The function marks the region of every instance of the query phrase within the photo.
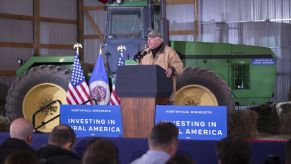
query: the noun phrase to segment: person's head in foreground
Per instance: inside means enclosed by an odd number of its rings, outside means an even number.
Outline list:
[[[236,137],[227,137],[221,140],[220,140],[216,146],[216,152],[219,164],[249,164],[250,162],[251,152],[251,148],[248,142],[245,141],[240,138]]]

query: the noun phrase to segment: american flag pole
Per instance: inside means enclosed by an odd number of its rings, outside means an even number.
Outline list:
[[[76,52],[79,56],[79,49],[82,48],[82,44],[80,43],[75,43],[74,45],[74,49],[76,49]]]
[[[84,75],[79,59],[79,48],[82,48],[82,45],[80,43],[76,43],[75,45],[74,43],[74,48],[76,48],[76,52],[72,69],[71,77],[69,83],[68,90],[66,95],[66,99],[68,104],[82,104],[90,99],[90,93],[89,88]],[[87,104],[91,104],[89,101]]]
[[[102,53],[102,45],[100,43],[99,51],[99,55],[103,54]]]

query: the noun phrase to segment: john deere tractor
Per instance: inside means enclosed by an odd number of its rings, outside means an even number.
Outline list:
[[[275,83],[276,65],[276,57],[272,51],[268,48],[252,46],[227,44],[221,43],[211,43],[180,41],[169,41],[170,46],[174,48],[180,56],[184,64],[185,68],[185,72],[177,77],[177,90],[174,105],[197,105],[220,106],[227,106],[229,113],[234,111],[235,105],[246,106],[254,106],[269,102],[273,96],[273,91]],[[30,59],[17,70],[18,79],[10,86],[6,100],[6,116],[12,119],[19,117],[25,117],[31,120],[38,109],[51,102],[56,102],[39,112],[35,122],[36,127],[41,126],[38,130],[44,132],[49,132],[54,125],[58,124],[58,119],[55,119],[51,122],[45,125],[41,125],[52,118],[59,116],[59,103],[65,103],[65,96],[70,76],[70,69],[73,62],[73,56],[37,56]],[[167,43],[168,31],[165,14],[165,6],[162,1],[159,3],[143,0],[137,0],[135,1],[128,1],[108,3],[106,7],[107,15],[107,25],[103,51],[108,63],[110,74],[115,74],[117,70],[117,65],[121,50],[126,60],[130,63],[137,52],[143,50],[146,46],[146,35],[149,30],[153,29],[157,29],[161,31]]]

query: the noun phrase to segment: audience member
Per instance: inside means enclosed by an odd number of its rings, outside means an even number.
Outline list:
[[[0,147],[0,164],[4,163],[5,159],[12,153],[19,150],[24,150],[28,151],[32,153],[36,153],[34,149],[30,147],[30,145],[32,141],[33,126],[32,126],[31,122],[23,118],[17,118],[11,123],[10,128],[10,137],[6,139]]]
[[[152,130],[150,136],[148,140],[149,150],[141,157],[133,161],[132,164],[163,164],[173,156],[176,152],[178,144],[178,129],[173,123],[167,122],[161,122],[156,125]]]
[[[84,153],[82,160],[82,164],[118,164],[118,152],[117,148],[114,144],[110,142],[99,138],[90,143],[87,147]]]
[[[48,145],[39,149],[37,153],[38,158],[43,162],[47,164],[67,164],[65,163],[72,164],[77,164],[81,163],[81,161],[79,157],[74,154],[71,150],[76,138],[75,134],[72,128],[66,125],[59,125],[55,127],[54,128],[50,134],[49,133]]]
[[[221,140],[220,140],[216,146],[216,151],[218,159],[218,163],[221,164],[249,164],[250,162],[251,152],[251,148],[248,142],[236,137],[227,137]]]
[[[284,153],[285,159],[285,163],[287,164],[291,164],[291,139],[289,139],[285,146]]]
[[[38,160],[35,154],[32,153],[25,150],[19,150],[21,151],[16,151],[9,155],[6,159],[4,164],[38,164]]]
[[[195,164],[195,163],[192,159],[185,155],[176,155],[178,154],[175,155],[169,159],[166,163],[167,164]]]
[[[265,162],[263,163],[268,164],[280,164],[281,163],[280,160],[279,156],[275,154],[269,154],[265,160]]]

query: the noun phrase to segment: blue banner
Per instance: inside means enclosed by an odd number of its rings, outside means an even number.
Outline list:
[[[156,105],[156,112],[155,125],[159,122],[171,122],[175,124],[179,129],[179,139],[202,140],[219,140],[227,136],[227,111],[225,106],[185,106],[163,105]]]
[[[254,59],[250,60],[252,61],[252,64],[259,65],[271,65],[275,64],[275,60],[271,58],[265,58],[261,59],[262,58],[258,59]]]
[[[96,105],[61,105],[60,114],[60,118],[61,124],[65,124],[71,126],[75,132],[78,137],[93,136],[104,137],[122,137],[123,133],[121,116],[120,107],[118,106]]]

